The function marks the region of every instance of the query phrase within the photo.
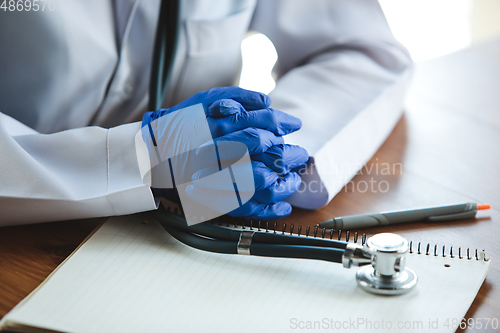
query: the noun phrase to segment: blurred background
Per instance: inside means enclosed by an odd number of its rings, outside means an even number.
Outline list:
[[[500,36],[500,0],[379,0],[391,28],[396,38],[407,47],[415,63],[444,55],[494,37]],[[272,68],[277,59],[277,54],[271,41],[265,36],[261,34],[253,34],[245,39],[242,44],[243,66],[239,85],[243,88],[268,93],[274,88],[275,83],[271,75]]]

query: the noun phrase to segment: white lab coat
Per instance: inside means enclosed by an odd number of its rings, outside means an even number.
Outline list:
[[[55,2],[55,11],[21,12],[0,12],[0,186],[0,225],[7,225],[125,214],[155,209],[156,203],[148,186],[144,185],[140,176],[134,141],[142,115],[147,109],[149,75],[159,4],[159,0],[73,0]],[[249,30],[261,31],[273,41],[279,56],[276,71],[279,78],[275,90],[270,94],[274,107],[298,116],[303,120],[302,134],[293,134],[288,141],[303,145],[318,163],[335,163],[330,152],[343,145],[346,150],[361,148],[359,160],[365,162],[386,137],[400,114],[402,97],[411,63],[408,53],[393,38],[377,2],[369,0],[181,0],[181,28],[171,85],[165,105],[173,105],[199,91],[234,84],[240,70],[240,42]],[[332,135],[352,126],[363,112],[382,120],[365,139],[354,138],[354,142],[332,143]],[[336,188],[327,185],[328,194],[308,195],[310,209],[323,205],[333,197]]]

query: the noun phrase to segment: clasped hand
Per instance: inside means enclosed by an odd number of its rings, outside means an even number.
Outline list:
[[[307,151],[301,147],[284,143],[283,136],[300,129],[302,123],[299,119],[281,111],[270,108],[271,100],[267,95],[234,87],[223,87],[196,94],[174,107],[146,113],[143,118],[143,130],[148,125],[152,136],[156,138],[154,143],[160,151],[167,145],[171,147],[181,147],[186,139],[198,135],[197,131],[202,133],[202,126],[194,122],[190,125],[191,129],[184,132],[182,128],[173,130],[173,122],[151,126],[155,120],[176,111],[202,103],[209,130],[214,144],[219,147],[229,142],[243,143],[248,150],[253,176],[255,190],[252,197],[238,208],[227,214],[231,216],[267,220],[277,219],[289,215],[292,209],[291,205],[283,200],[297,191],[302,181],[296,170],[306,164],[309,158]],[[183,189],[192,200],[204,205],[204,198],[212,196],[214,189],[198,185],[189,186]],[[153,193],[172,199],[171,190],[160,186],[153,176],[152,185]],[[196,150],[197,157],[203,158],[214,154],[213,145],[201,145]],[[212,172],[209,168],[200,168],[189,176],[195,181]],[[150,139],[146,140],[150,154],[154,154]],[[235,189],[223,188],[229,193]],[[220,197],[221,188],[217,192]],[[223,158],[218,154],[217,158]]]

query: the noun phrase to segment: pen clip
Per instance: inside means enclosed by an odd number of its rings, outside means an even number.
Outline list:
[[[475,217],[475,216],[477,212],[476,210],[469,210],[471,211],[467,211],[458,213],[442,215],[435,216],[431,216],[426,219],[429,221],[434,222],[449,221],[463,219],[471,218]]]

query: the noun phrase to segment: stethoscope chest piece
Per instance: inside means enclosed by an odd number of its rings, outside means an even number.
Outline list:
[[[388,233],[380,233],[368,239],[364,248],[364,252],[371,255],[371,265],[367,265],[360,268],[356,275],[356,279],[359,286],[366,291],[376,294],[387,295],[397,295],[404,294],[412,290],[417,285],[417,276],[415,272],[405,267],[406,260],[405,258],[408,251],[408,241],[399,235]]]

